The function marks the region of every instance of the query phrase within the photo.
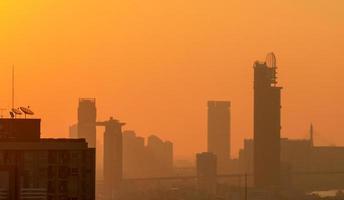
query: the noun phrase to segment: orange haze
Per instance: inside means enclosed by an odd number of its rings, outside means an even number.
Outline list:
[[[340,127],[344,122],[344,0],[287,0],[283,1],[269,0],[250,1],[232,0],[173,0],[169,1],[155,0],[34,0],[1,0],[0,8],[0,107],[10,108],[11,102],[11,64],[16,65],[16,105],[30,105],[43,121],[43,136],[48,137],[64,137],[68,135],[68,126],[76,121],[76,110],[79,97],[96,97],[99,119],[106,119],[112,115],[127,123],[126,129],[135,129],[139,135],[145,136],[153,133],[174,142],[177,156],[191,156],[198,151],[204,151],[206,147],[206,100],[232,100],[232,132],[234,157],[244,138],[252,137],[252,89],[253,62],[258,59],[263,60],[267,52],[274,51],[278,58],[279,83],[283,88],[283,137],[306,138],[310,122],[315,123],[316,131],[315,139],[317,144],[329,144],[344,145],[344,130]]]

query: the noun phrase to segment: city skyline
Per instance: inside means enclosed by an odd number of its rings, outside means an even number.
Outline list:
[[[11,102],[10,85],[12,63],[16,68],[16,106],[30,106],[44,122],[42,129],[44,137],[68,137],[68,126],[76,122],[75,110],[78,97],[95,97],[101,107],[99,111],[99,119],[107,119],[112,115],[128,123],[126,128],[134,130],[140,135],[145,136],[156,134],[175,143],[177,156],[185,155],[193,158],[193,153],[206,150],[206,101],[211,100],[227,100],[232,102],[232,148],[235,158],[244,138],[252,138],[253,132],[252,64],[256,60],[264,59],[266,52],[272,51],[277,54],[280,84],[284,86],[282,116],[282,137],[297,138],[306,138],[309,124],[313,122],[315,126],[315,143],[344,145],[344,139],[337,125],[344,117],[344,111],[340,104],[344,99],[340,92],[344,88],[342,70],[344,63],[342,53],[344,48],[343,33],[343,16],[339,9],[344,2],[337,1],[333,4],[310,1],[275,3],[267,1],[245,5],[236,1],[209,5],[205,2],[195,5],[195,1],[184,3],[179,1],[159,4],[162,8],[149,14],[156,2],[147,0],[146,4],[132,1],[125,3],[104,3],[96,6],[92,3],[88,2],[83,5],[78,0],[71,4],[61,3],[46,3],[38,0],[34,3],[25,3],[21,4],[2,2],[1,24],[8,28],[1,33],[0,62],[1,67],[0,106],[8,108]],[[108,18],[115,25],[110,26],[103,21]],[[117,6],[127,9],[118,13]],[[144,27],[140,25],[141,20],[148,22]],[[85,10],[95,6],[91,14]],[[263,17],[259,16],[260,12],[265,13]],[[161,20],[155,18],[162,14]],[[195,25],[188,29],[189,24]],[[51,29],[50,24],[56,25]],[[245,18],[243,12],[248,13]],[[190,123],[184,122],[193,119]],[[140,19],[135,18],[136,13]],[[209,6],[209,10],[203,9]],[[133,11],[127,11],[133,7]],[[164,13],[170,8],[170,12]]]
[[[20,106],[20,110],[12,109],[10,118],[1,118],[1,140],[4,150],[1,155],[1,195],[6,198],[29,196],[36,196],[40,199],[52,199],[58,196],[64,199],[77,196],[90,199],[129,199],[141,192],[146,191],[141,197],[150,199],[157,195],[161,197],[186,194],[179,191],[186,188],[185,182],[176,186],[162,186],[160,181],[197,180],[188,190],[188,194],[198,195],[210,200],[219,195],[229,198],[228,194],[241,194],[240,190],[245,188],[245,200],[250,195],[258,199],[262,194],[266,199],[270,195],[281,195],[281,191],[286,189],[285,196],[290,198],[294,195],[301,197],[312,196],[305,191],[326,188],[341,187],[340,177],[342,166],[343,147],[319,146],[313,146],[314,126],[310,124],[308,140],[291,140],[280,136],[281,87],[277,83],[276,57],[274,53],[268,53],[265,61],[255,61],[254,68],[254,140],[244,140],[245,148],[239,151],[240,159],[229,159],[230,143],[224,143],[223,140],[230,142],[230,102],[208,101],[208,152],[196,153],[196,166],[182,167],[173,164],[173,143],[161,140],[158,136],[149,136],[146,150],[143,137],[136,138],[135,132],[121,132],[124,124],[110,116],[109,121],[97,121],[97,112],[96,99],[84,98],[79,99],[77,129],[70,129],[72,136],[75,131],[80,139],[41,139],[41,119],[19,118],[21,112],[30,115],[34,113],[28,108]],[[143,167],[145,162],[148,163],[148,171],[133,178],[123,173],[124,166],[128,169],[136,165]],[[105,126],[103,146],[98,146],[96,139],[96,126]],[[101,148],[104,148],[103,169],[96,168],[96,156]],[[35,160],[45,161],[48,168],[39,168]],[[89,149],[92,155],[82,151],[75,142],[83,143],[83,150]],[[44,141],[54,141],[59,148],[53,147]],[[163,190],[169,188],[174,192],[164,195]],[[141,182],[152,181],[156,183],[146,185]],[[85,164],[76,163],[76,157]],[[96,178],[96,171],[100,173],[100,179]],[[231,191],[227,184],[234,184]],[[302,193],[296,192],[296,188],[302,189]],[[144,162],[134,164],[142,158]],[[226,182],[219,181],[223,178],[227,178]],[[135,161],[129,165],[128,159]],[[132,141],[131,145],[127,143],[128,139]],[[240,183],[244,179],[244,188]],[[341,196],[340,191],[335,196]],[[257,195],[257,191],[264,192]],[[97,144],[96,149],[91,147]],[[130,152],[135,156],[130,157]],[[133,147],[130,151],[127,147]],[[83,166],[87,163],[88,167]]]

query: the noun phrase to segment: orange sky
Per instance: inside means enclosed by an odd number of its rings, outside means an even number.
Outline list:
[[[11,103],[10,73],[12,64],[16,65],[17,76],[16,97],[17,105],[30,105],[43,121],[43,136],[48,137],[61,137],[67,136],[69,125],[76,121],[76,108],[79,97],[97,97],[99,119],[107,119],[111,114],[127,123],[126,129],[135,129],[138,134],[144,136],[154,133],[175,143],[176,154],[191,157],[195,151],[204,151],[206,147],[206,100],[232,100],[232,135],[234,156],[242,143],[243,138],[252,137],[252,88],[253,62],[258,59],[263,60],[267,52],[274,51],[278,59],[279,82],[283,87],[283,136],[295,138],[306,138],[309,124],[313,122],[316,128],[316,144],[344,145],[344,131],[340,126],[344,121],[344,68],[344,0],[288,0],[280,1],[272,0],[250,1],[246,2],[239,0],[175,0],[171,1],[151,0],[75,0],[71,1],[55,0],[2,0],[0,6],[0,107],[9,108]]]

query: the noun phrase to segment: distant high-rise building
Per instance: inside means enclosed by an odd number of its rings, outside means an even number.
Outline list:
[[[217,157],[218,163],[218,169],[220,173],[224,173],[228,171],[228,165],[230,158],[231,153],[230,150],[230,126],[231,128],[230,121],[230,102],[226,101],[209,101],[208,104],[208,152],[214,153]]]
[[[81,98],[80,100],[79,98],[78,117],[78,124],[77,128],[78,134],[78,138],[85,138],[88,143],[90,147],[96,147],[96,117],[97,113],[96,108],[96,101],[95,99],[91,99]]]
[[[123,132],[123,176],[127,178],[140,178],[144,177],[145,172],[147,168],[147,152],[145,146],[145,141],[143,137],[137,137],[135,132],[127,130]]]
[[[145,145],[145,138],[136,136],[136,132],[127,130],[123,132],[123,174],[125,178],[136,178],[159,177],[165,177],[173,175],[173,143],[168,141],[164,141],[158,137],[153,135],[148,138],[147,145]]]
[[[123,175],[123,145],[122,126],[126,124],[120,122],[116,120],[111,117],[108,121],[102,122],[97,122],[96,125],[105,127],[104,138],[104,166],[103,164],[104,172],[104,200],[111,200],[116,199],[121,186]]]
[[[196,155],[197,179],[198,190],[203,193],[207,194],[208,195],[215,195],[216,193],[217,181],[217,157],[214,153],[206,152],[204,153],[200,153]]]
[[[78,138],[78,125],[76,124],[74,124],[70,126],[69,129],[69,138],[73,138],[74,139]]]
[[[40,138],[40,119],[6,119],[2,118],[0,121],[0,199],[76,199],[80,199],[95,200],[95,149],[87,146],[85,139],[44,139]]]
[[[280,136],[281,124],[280,120],[281,100],[281,87],[276,86],[277,82],[276,71],[276,60],[274,54],[269,53],[265,62],[255,62],[254,67],[254,178],[256,187],[269,187],[278,186],[280,182]]]
[[[152,176],[158,176],[158,177],[171,175],[173,171],[173,143],[166,141],[161,140],[160,138],[154,135],[152,135],[148,137],[147,147],[148,163],[148,169],[150,169],[148,173]]]
[[[295,188],[304,189],[316,187],[335,188],[340,188],[344,186],[343,179],[344,179],[344,175],[338,174],[332,176],[330,172],[337,172],[344,168],[344,146],[314,146],[311,135],[308,139],[295,139],[281,138],[280,142],[281,148],[281,175],[282,179],[281,183],[285,185],[285,180],[283,182],[283,177],[285,178],[285,168],[287,163],[293,172],[306,172],[308,173],[329,172],[329,174],[324,173],[324,176],[292,176],[292,183]],[[233,171],[236,173],[245,173],[252,174],[254,171],[254,141],[251,139],[244,139],[244,148],[240,150],[239,155],[237,168]]]

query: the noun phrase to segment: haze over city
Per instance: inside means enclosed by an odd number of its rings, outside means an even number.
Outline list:
[[[175,143],[175,156],[193,158],[195,153],[206,150],[207,120],[207,100],[230,100],[232,116],[232,155],[236,155],[245,138],[253,138],[253,67],[254,60],[264,60],[267,52],[273,51],[277,55],[278,79],[282,88],[282,136],[292,138],[308,138],[308,129],[311,122],[315,125],[315,143],[321,145],[344,145],[343,131],[339,126],[344,118],[343,72],[344,28],[343,1],[337,0],[332,1],[310,0],[278,2],[271,0],[249,2],[220,0],[215,2],[190,0],[162,1],[154,0],[140,1],[136,0],[120,1],[53,1],[37,0],[33,1],[0,1],[0,63],[1,67],[0,82],[0,107],[11,108],[11,71],[14,64],[16,72],[15,97],[17,106],[29,105],[42,120],[42,137],[67,137],[68,126],[77,121],[76,110],[79,97],[97,97],[98,119],[107,119],[112,115],[127,123],[124,129],[132,129],[142,136],[156,134]]]

